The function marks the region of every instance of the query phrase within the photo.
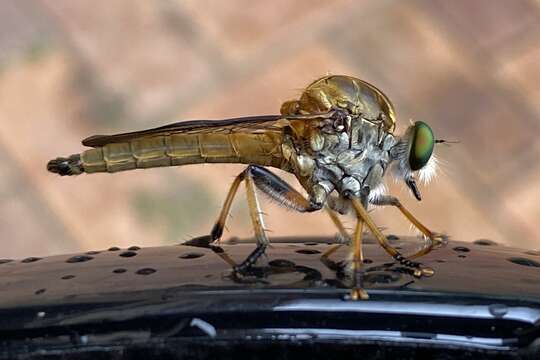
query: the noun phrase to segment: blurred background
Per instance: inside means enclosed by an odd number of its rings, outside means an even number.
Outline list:
[[[37,256],[129,245],[152,246],[175,243],[209,233],[233,177],[244,168],[240,165],[202,165],[61,178],[45,172],[48,159],[83,151],[80,140],[86,136],[142,129],[186,119],[214,119],[259,114],[278,114],[281,102],[295,97],[313,80],[328,73],[352,75],[367,80],[383,90],[395,103],[401,132],[411,119],[429,122],[438,138],[460,140],[460,144],[435,148],[443,167],[434,183],[420,187],[425,200],[418,202],[399,184],[387,181],[390,189],[430,228],[448,233],[453,239],[469,241],[485,238],[509,245],[530,248],[539,247],[540,189],[540,2],[531,0],[445,1],[441,0],[383,1],[309,0],[294,1],[126,0],[109,1],[31,0],[5,0],[0,2],[0,215],[1,258]],[[336,231],[324,214],[296,214],[264,202],[270,235],[331,235]],[[374,215],[387,234],[411,234],[410,228],[394,208],[375,210]],[[243,194],[239,195],[225,237],[251,235]]]

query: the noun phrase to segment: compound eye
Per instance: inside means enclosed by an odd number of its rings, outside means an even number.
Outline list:
[[[409,157],[409,163],[411,170],[415,171],[420,169],[426,165],[432,154],[435,142],[432,130],[426,123],[419,121],[414,124]]]

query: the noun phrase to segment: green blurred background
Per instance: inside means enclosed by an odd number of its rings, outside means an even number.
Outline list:
[[[357,76],[378,86],[395,102],[401,132],[411,119],[430,122],[437,137],[460,140],[460,144],[435,149],[443,168],[435,182],[421,188],[425,200],[417,202],[399,185],[388,182],[389,188],[428,226],[465,242],[485,237],[509,245],[531,248],[540,247],[537,225],[540,214],[540,142],[540,2],[531,0],[445,1],[441,0],[383,1],[308,0],[296,1],[123,0],[109,1],[33,0],[5,0],[0,2],[0,236],[3,245],[0,257],[21,257],[132,245],[146,246],[176,243],[209,232],[233,177],[243,169],[241,165],[204,165],[63,178],[45,172],[48,159],[83,151],[80,140],[88,135],[142,129],[185,119],[207,119],[278,113],[281,102],[296,97],[309,82],[328,73]],[[270,236],[334,234],[334,229],[324,214],[295,214],[264,202]],[[393,208],[374,211],[379,225],[387,227],[386,233],[411,234],[409,226]],[[226,237],[251,234],[242,195],[238,198]]]

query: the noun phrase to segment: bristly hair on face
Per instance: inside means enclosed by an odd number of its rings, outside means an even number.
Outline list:
[[[418,177],[420,181],[424,184],[428,184],[436,177],[439,167],[439,162],[435,154],[432,154],[429,160],[425,166],[419,170],[418,171]]]
[[[399,182],[412,176],[414,172],[411,168],[409,162],[410,142],[412,141],[413,131],[413,126],[410,126],[392,150],[392,155],[396,162],[390,166],[390,170],[395,182]],[[437,174],[438,166],[439,168],[437,157],[433,153],[425,166],[418,170],[418,178],[423,184],[427,184],[433,180]]]

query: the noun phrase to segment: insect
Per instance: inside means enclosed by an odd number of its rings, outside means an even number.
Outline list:
[[[234,268],[241,271],[253,265],[264,252],[269,242],[265,232],[257,190],[286,207],[301,212],[326,211],[342,236],[351,242],[352,270],[355,274],[360,273],[363,259],[362,242],[364,224],[369,228],[385,251],[402,265],[411,268],[417,277],[433,275],[433,270],[413,260],[430,252],[444,237],[431,231],[416,219],[396,198],[384,192],[384,176],[389,173],[404,181],[416,199],[421,200],[416,177],[426,178],[432,175],[435,164],[433,153],[434,145],[445,140],[436,140],[430,127],[424,122],[415,122],[400,136],[394,134],[396,119],[394,108],[388,97],[373,85],[357,78],[341,75],[329,75],[312,82],[302,93],[299,99],[288,101],[283,104],[279,115],[256,116],[222,120],[201,120],[180,122],[152,129],[113,135],[96,135],[83,140],[82,144],[92,148],[81,153],[52,160],[47,165],[48,170],[59,175],[76,175],[84,173],[115,172],[135,169],[203,163],[243,163],[249,165],[233,181],[217,220],[210,234],[211,240],[218,241],[221,237],[232,202],[241,184],[245,184],[249,209],[257,245],[249,257]],[[368,205],[379,206],[395,206],[427,239],[422,249],[407,257],[391,246],[367,212]],[[274,167],[294,174],[307,193],[307,198],[267,168]],[[352,209],[357,220],[353,235],[349,235],[340,220],[338,214],[347,214]],[[358,286],[354,286],[352,298],[366,298],[367,294]],[[329,256],[341,245],[335,245],[322,256]]]

